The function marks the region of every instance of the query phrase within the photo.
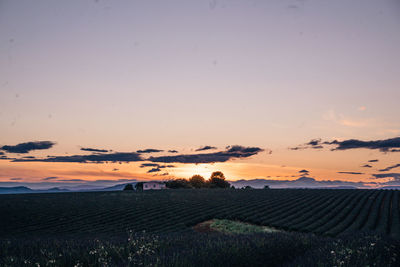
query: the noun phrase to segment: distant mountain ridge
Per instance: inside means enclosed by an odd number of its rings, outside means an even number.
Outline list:
[[[352,182],[336,180],[326,180],[318,181],[313,178],[304,176],[294,180],[280,180],[260,179],[244,180],[230,181],[231,185],[232,185],[236,188],[241,188],[246,186],[250,186],[254,188],[263,188],[264,186],[268,186],[271,188],[324,188],[350,189],[351,188],[373,188],[362,182]]]
[[[25,186],[18,186],[14,187],[0,187],[0,194],[14,194],[33,193],[47,193],[66,192],[70,192],[70,190],[65,189],[61,189],[57,187],[47,189],[43,189],[35,190]]]
[[[264,186],[268,186],[272,189],[285,189],[283,188],[291,189],[299,188],[320,189],[395,189],[400,190],[400,185],[393,184],[389,185],[382,184],[380,187],[371,187],[362,182],[352,182],[336,180],[326,180],[318,181],[313,178],[304,176],[294,180],[281,180],[259,179],[230,181],[228,182],[236,188],[242,188],[246,186],[249,186],[256,189],[264,188]],[[0,187],[0,194],[20,194],[43,193],[79,192],[113,191],[121,191],[128,184],[136,185],[137,181],[133,182],[128,182],[112,185],[114,186],[99,186],[83,185],[71,186],[53,187],[46,189],[32,189],[27,186],[14,186]]]

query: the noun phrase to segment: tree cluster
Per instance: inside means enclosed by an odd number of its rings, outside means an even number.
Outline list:
[[[184,188],[230,188],[230,184],[225,179],[225,177],[223,173],[219,171],[215,171],[217,172],[213,172],[208,180],[206,180],[200,175],[195,175],[188,179],[177,179],[171,180],[166,182],[166,187],[169,188],[173,189]]]

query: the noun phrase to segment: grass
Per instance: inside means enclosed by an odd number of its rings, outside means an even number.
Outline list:
[[[211,230],[213,230],[229,234],[242,234],[263,233],[267,233],[278,232],[280,231],[276,229],[271,227],[255,225],[254,224],[246,223],[238,221],[234,221],[225,219],[216,219],[209,221],[209,222]]]

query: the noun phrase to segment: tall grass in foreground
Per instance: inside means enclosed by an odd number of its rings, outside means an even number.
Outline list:
[[[218,233],[187,233],[159,235],[129,232],[128,236],[103,239],[34,239],[30,240],[22,239],[0,240],[0,266],[399,266],[399,260],[400,242],[387,237],[367,234],[346,236],[341,238],[318,237],[312,234],[286,233],[282,232],[274,233],[262,233],[229,235]]]

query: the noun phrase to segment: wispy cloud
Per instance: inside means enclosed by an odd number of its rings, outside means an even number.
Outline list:
[[[400,164],[397,164],[390,166],[383,169],[378,170],[381,172],[384,172],[389,171],[393,169],[398,168],[400,167]]]
[[[194,151],[201,151],[210,150],[217,149],[217,147],[210,146],[206,145],[208,146],[204,146],[197,149]]]
[[[344,171],[340,171],[336,173],[342,174],[346,174],[357,175],[361,175],[365,173],[358,172]]]
[[[323,114],[323,119],[328,120],[326,121],[331,121],[338,124],[343,126],[354,127],[364,127],[371,126],[372,120],[370,119],[355,119],[346,117],[342,114],[337,114],[334,110],[330,110]]]
[[[163,152],[164,150],[155,149],[149,148],[150,149],[138,150],[135,152],[139,153],[154,153]]]
[[[391,178],[396,181],[400,181],[400,173],[386,173],[384,174],[371,174],[373,175],[375,179],[387,178]]]
[[[28,153],[33,150],[40,150],[49,149],[55,145],[57,143],[50,141],[35,141],[31,142],[28,142],[22,143],[15,145],[5,145],[1,147],[0,148],[0,149],[9,153],[17,153],[19,154]]]
[[[364,164],[366,165],[362,165],[361,167],[366,168],[372,168],[372,166],[368,164]]]
[[[263,149],[256,147],[245,147],[236,145],[228,148],[224,151],[212,153],[194,154],[185,154],[181,155],[171,156],[151,157],[146,160],[153,162],[176,163],[195,163],[193,164],[204,163],[225,162],[231,159],[238,158],[245,158],[250,157],[264,151]]]
[[[319,148],[323,148],[323,145],[330,145],[336,147],[330,150],[344,150],[365,148],[366,149],[376,149],[382,152],[400,152],[400,137],[395,137],[397,138],[393,138],[381,140],[376,140],[366,141],[355,139],[351,139],[340,141],[339,140],[327,141],[322,142],[321,139],[314,139],[307,143],[294,148],[289,149],[295,150],[302,149]],[[375,162],[379,160],[374,160],[368,162]]]
[[[92,152],[96,152],[105,153],[110,151],[108,150],[102,149],[88,148],[82,148],[79,150]]]
[[[153,168],[147,171],[147,173],[150,173],[159,172],[162,170],[159,168]]]
[[[55,176],[51,177],[47,177],[42,179],[44,181],[55,180],[59,178],[57,177],[53,177]]]
[[[325,142],[323,144],[334,145],[337,147],[333,149],[336,150],[343,150],[363,148],[368,149],[377,149],[381,151],[382,152],[397,152],[396,148],[400,148],[400,137],[395,137],[397,138],[393,138],[381,140],[376,140],[366,141],[354,139],[350,139],[342,141],[334,140],[335,141]]]
[[[288,148],[291,150],[297,150],[310,149],[322,149],[323,147],[321,143],[321,139],[312,139],[312,140],[304,144],[300,145],[296,147],[294,147]]]
[[[117,153],[100,154],[82,155],[60,156],[50,156],[46,158],[26,159],[15,159],[14,162],[66,162],[89,163],[93,163],[116,162],[134,162],[143,160],[139,154],[135,152],[115,152]]]

